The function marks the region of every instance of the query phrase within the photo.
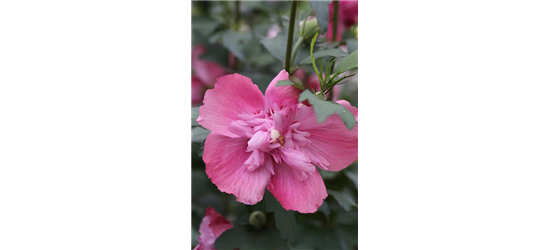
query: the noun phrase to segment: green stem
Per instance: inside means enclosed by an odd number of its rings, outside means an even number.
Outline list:
[[[297,5],[297,1],[293,0],[291,4],[291,10],[289,26],[289,30],[287,36],[286,54],[284,67],[287,72],[290,72],[292,67],[292,62],[291,58],[293,41],[294,30],[295,24]]]
[[[201,8],[201,11],[203,11],[203,13],[209,13],[209,11],[210,3],[206,1],[202,1],[204,2],[199,2],[196,4],[200,4]]]
[[[234,8],[235,14],[233,26],[233,30],[238,32],[240,21],[240,1],[235,1],[235,10]],[[238,70],[240,64],[238,58],[237,59],[235,55],[234,62],[234,63],[233,67],[235,71]]]
[[[233,27],[234,30],[238,30],[238,28],[240,20],[240,1],[235,1],[235,18],[234,22]]]
[[[338,15],[339,1],[335,0],[333,2],[334,9],[334,13],[332,21],[332,26],[333,30],[332,37],[332,41],[335,42],[337,38],[338,17]]]
[[[319,32],[317,32],[313,38],[310,45],[310,56],[313,68],[314,68],[316,74],[319,79],[319,83],[322,84],[322,76],[317,67],[315,62],[313,50],[314,49],[314,45],[316,41],[319,34]]]

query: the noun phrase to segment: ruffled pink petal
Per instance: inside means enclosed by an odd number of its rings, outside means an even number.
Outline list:
[[[268,187],[269,190],[286,210],[293,210],[302,213],[313,213],[317,211],[327,196],[326,188],[322,179],[317,169],[307,177],[306,181],[300,182],[296,173],[295,170],[283,163],[279,164],[275,164],[275,175],[272,177],[271,182]]]
[[[302,152],[297,150],[286,148],[281,148],[280,151],[281,156],[285,163],[289,166],[297,170],[303,171],[304,172],[311,173],[315,171],[316,169],[307,156]],[[303,182],[303,179],[298,180]]]
[[[214,88],[206,91],[204,98],[204,105],[200,107],[199,114],[197,122],[207,129],[223,135],[235,138],[239,136],[228,130],[232,122],[238,120],[238,116],[242,114],[252,115],[262,110],[264,103],[264,99],[262,94],[258,87],[248,78],[238,74],[232,74],[218,78]]]
[[[280,109],[284,106],[289,106],[298,104],[298,99],[301,92],[300,90],[292,86],[276,86],[277,82],[281,80],[289,80],[289,74],[283,69],[271,82],[268,87],[265,93],[265,111],[269,113],[269,109],[273,108],[277,105]]]
[[[248,152],[259,149],[260,148],[269,141],[270,137],[270,135],[268,132],[264,131],[259,131],[254,134],[253,135],[248,142],[248,146],[247,150]]]
[[[206,165],[206,173],[214,184],[217,186],[220,191],[235,195],[238,201],[245,204],[252,205],[262,200],[265,188],[269,181],[271,174],[267,168],[260,167],[250,172],[245,165],[246,160],[251,156],[252,152],[246,152],[248,139],[244,138],[231,138],[212,132],[207,138],[205,142],[203,158]]]
[[[194,106],[202,104],[204,94],[206,87],[199,78],[193,75],[191,79],[191,94],[192,106]]]
[[[296,119],[300,124],[298,130],[310,133],[310,136],[307,137],[311,142],[301,148],[314,164],[323,169],[331,171],[338,171],[346,167],[358,159],[358,122],[352,130],[348,130],[337,114],[328,117],[326,121],[322,123],[318,123],[312,107],[306,106],[302,106],[298,111],[296,115]],[[338,101],[338,103],[344,106],[352,112],[355,118],[358,118],[358,109],[352,106],[346,101]]]
[[[212,232],[216,238],[218,237],[224,232],[229,229],[233,227],[233,225],[225,218],[218,213],[214,209],[210,207],[211,208],[207,208],[205,216],[209,216],[211,218],[210,221],[209,227],[210,227]]]
[[[199,231],[200,235],[198,238],[199,244],[193,250],[213,250],[215,241],[222,233],[234,226],[231,223],[212,208],[211,207],[206,209],[206,213],[200,225]]]
[[[213,62],[200,59],[200,57],[205,51],[204,46],[200,45],[196,45],[192,51],[192,67],[196,76],[207,86],[212,87],[214,84],[217,78],[227,74],[227,73],[223,67]]]
[[[211,230],[212,229],[208,226],[210,225],[211,218],[207,216],[205,216],[202,220],[199,230],[200,235],[198,239],[199,244],[193,249],[196,250],[212,250],[214,249],[214,245],[216,238]]]

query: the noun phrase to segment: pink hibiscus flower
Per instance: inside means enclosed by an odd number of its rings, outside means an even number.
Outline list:
[[[192,68],[196,77],[205,85],[212,88],[217,78],[226,74],[225,70],[222,66],[210,61],[204,60],[199,57],[206,52],[205,46],[198,44],[200,45],[196,45],[192,51]]]
[[[200,225],[199,231],[200,235],[198,238],[199,244],[193,250],[215,250],[214,245],[216,239],[224,232],[234,226],[231,223],[212,208],[207,208],[206,213]]]
[[[336,113],[322,123],[318,123],[313,108],[299,103],[298,99],[301,91],[292,86],[275,86],[279,80],[288,80],[288,73],[283,69],[272,81],[268,87],[264,97],[256,85],[248,78],[238,74],[227,75],[217,79],[214,89],[207,91],[204,98],[204,105],[200,107],[200,114],[197,120],[202,126],[212,131],[205,141],[203,157],[206,167],[206,173],[220,191],[235,195],[239,202],[252,205],[262,200],[265,188],[269,190],[285,209],[306,213],[315,212],[327,196],[326,187],[315,165],[322,169],[330,171],[339,171],[358,159],[358,125],[349,131]],[[346,107],[357,117],[359,110],[343,100],[337,102]]]
[[[339,41],[341,40],[344,29],[348,28],[352,26],[358,22],[358,1],[339,1],[338,11],[337,32],[337,40]],[[333,1],[329,6],[329,24],[327,33],[326,37],[330,40],[332,39],[333,28],[333,24],[332,20],[334,13]]]

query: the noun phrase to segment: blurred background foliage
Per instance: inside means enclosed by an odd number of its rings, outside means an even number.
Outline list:
[[[304,214],[284,210],[267,189],[263,201],[253,206],[238,203],[233,195],[222,193],[207,177],[202,156],[204,141],[209,132],[196,123],[199,103],[193,103],[192,138],[192,247],[196,246],[200,224],[208,207],[212,207],[235,226],[248,224],[250,215],[253,211],[260,210],[266,212],[268,221],[265,227],[276,229],[289,249],[358,249],[358,223],[357,218],[358,172],[357,161],[341,172],[331,172],[320,170],[329,195],[316,213]],[[264,92],[270,82],[283,68],[291,1],[192,1],[192,47],[202,46],[206,49],[200,56],[200,60],[212,62],[221,66],[227,74],[236,73],[249,77]],[[357,49],[357,22],[340,30],[341,38],[334,40],[327,36],[320,19],[321,35],[315,45],[315,50],[341,48],[345,56]],[[301,45],[298,49],[294,65],[301,69],[292,76],[291,81],[308,84],[316,79],[311,64],[309,50],[310,38]],[[350,77],[339,89],[337,98],[349,101],[353,106],[358,107],[357,95],[358,91],[357,83],[358,76]],[[298,1],[297,6],[297,17],[296,26],[309,15],[321,18],[322,12],[328,13],[328,2],[321,3],[315,12],[308,1]],[[340,57],[336,53],[328,55],[334,58]],[[204,85],[205,90],[214,86]],[[293,42],[300,37],[296,34]]]

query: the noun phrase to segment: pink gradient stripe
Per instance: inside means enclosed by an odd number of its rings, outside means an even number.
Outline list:
[[[406,159],[423,158],[442,159],[446,158],[457,159],[488,159],[492,158],[509,159],[549,159],[549,109],[359,109],[358,116],[358,157],[362,159]]]

